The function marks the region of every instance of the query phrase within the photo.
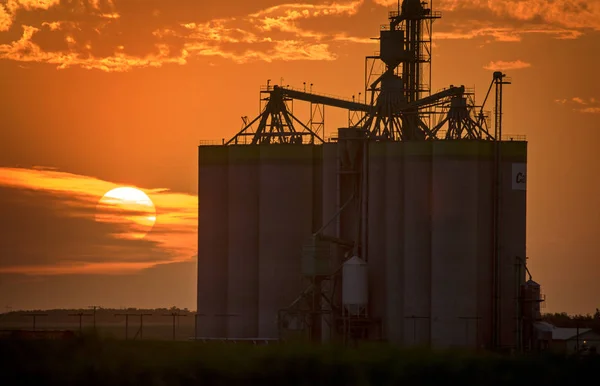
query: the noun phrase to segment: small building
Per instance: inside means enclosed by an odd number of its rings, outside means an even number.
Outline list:
[[[588,328],[566,328],[558,327],[546,322],[536,322],[534,325],[537,332],[538,346],[543,349],[548,348],[554,351],[560,351],[569,353],[573,353],[579,351],[583,351],[593,347],[600,352],[600,333]]]

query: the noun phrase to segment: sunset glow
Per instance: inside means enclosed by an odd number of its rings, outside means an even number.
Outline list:
[[[107,192],[100,200],[98,206],[98,212],[95,219],[100,222],[124,225],[128,228],[119,234],[119,237],[143,238],[154,225],[156,221],[156,211],[152,200],[141,190],[130,187],[118,187]]]
[[[64,237],[64,242],[73,247],[66,249],[66,254],[58,256],[55,262],[49,265],[31,264],[0,264],[0,273],[20,273],[32,275],[97,274],[121,274],[147,269],[159,264],[188,261],[195,255],[195,226],[197,205],[195,196],[171,192],[166,189],[147,189],[148,195],[143,189],[127,186],[122,186],[100,179],[44,168],[0,168],[0,188],[19,194],[27,194],[38,198],[39,204],[52,209],[53,222],[71,218],[82,225],[70,231],[66,230],[59,237]],[[84,250],[77,246],[86,240],[90,245]],[[25,253],[30,247],[22,245]]]
[[[5,0],[0,2],[0,119],[0,303],[18,307],[38,307],[78,292],[86,302],[93,298],[119,307],[123,297],[152,304],[158,295],[167,305],[195,306],[197,238],[198,143],[220,143],[233,137],[241,128],[243,116],[251,122],[259,113],[261,86],[277,84],[348,99],[365,99],[365,58],[379,51],[380,25],[388,23],[389,12],[397,10],[398,0],[225,1],[191,0]],[[474,91],[475,105],[483,104],[495,70],[506,72],[512,83],[504,88],[503,134],[525,136],[529,142],[528,161],[527,246],[529,267],[548,295],[547,311],[588,312],[599,306],[589,294],[600,293],[600,283],[597,279],[600,219],[600,183],[594,178],[598,163],[596,144],[600,141],[600,53],[600,0],[433,0],[433,8],[443,16],[433,24],[431,93],[456,85]],[[337,129],[349,125],[348,110],[326,107],[321,130],[325,138],[337,135]],[[125,204],[117,197],[102,197],[116,188],[131,188],[145,193],[154,206]],[[301,122],[315,128],[320,118],[310,116],[315,105],[295,99],[292,110]],[[493,119],[494,95],[492,90],[483,110]],[[98,295],[109,280],[117,295]]]

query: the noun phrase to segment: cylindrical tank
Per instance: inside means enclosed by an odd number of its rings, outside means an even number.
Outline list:
[[[407,141],[402,143],[404,151],[403,196],[402,204],[403,212],[401,219],[403,223],[404,237],[403,241],[404,257],[404,314],[406,318],[404,331],[405,337],[404,342],[408,345],[426,346],[430,344],[431,306],[431,223],[432,170],[432,141]]]
[[[301,258],[303,244],[311,237],[313,224],[313,145],[260,145],[259,198],[259,338],[278,338],[277,316],[279,311],[289,306],[300,295],[302,288]]]
[[[385,264],[386,300],[386,317],[385,324],[387,328],[387,341],[393,344],[402,344],[404,340],[404,327],[405,323],[404,312],[404,305],[407,300],[405,294],[404,261],[405,228],[403,220],[405,216],[404,199],[405,184],[404,179],[404,142],[387,142],[385,158],[386,162],[385,169],[385,189],[382,193],[384,200],[385,209],[384,213],[385,235],[385,252],[386,260]]]
[[[386,194],[386,142],[369,142],[368,159],[368,213],[367,217],[368,245],[366,260],[369,265],[369,316],[382,321],[382,329],[384,337],[388,336],[387,302],[387,297],[392,295],[387,293],[386,240],[386,204],[385,200]]]
[[[338,170],[339,166],[338,153],[338,148],[336,143],[326,143],[322,145],[323,156],[322,169],[322,217],[321,226],[328,224],[323,230],[322,234],[328,236],[335,237],[339,237],[340,216],[336,215],[340,207],[339,200],[340,196],[339,191]],[[332,267],[339,267],[342,261],[340,257],[339,246],[335,245],[331,245],[330,250],[330,262]],[[331,334],[335,332],[327,325],[325,320],[322,328],[324,341],[328,341],[334,338]],[[336,291],[336,298],[332,300],[339,305],[341,301],[340,291]],[[327,301],[324,306],[326,309],[331,310],[329,303]]]
[[[432,344],[437,347],[472,346],[477,345],[478,322],[477,295],[477,276],[478,254],[477,246],[478,222],[478,155],[479,149],[477,141],[438,141],[433,143],[432,188],[433,194],[432,215]]]
[[[478,245],[477,247],[479,257],[477,267],[477,303],[479,319],[479,347],[490,348],[492,343],[492,282],[492,247],[493,243],[492,234],[492,210],[493,152],[493,142],[489,141],[482,141],[478,143],[479,149],[479,156],[478,197],[477,203],[478,209],[478,232],[476,237]]]
[[[363,315],[367,309],[368,303],[368,270],[367,263],[356,255],[344,263],[342,269],[342,300],[343,306],[347,314],[354,316]]]
[[[536,282],[532,280],[528,280],[525,284],[521,286],[522,304],[522,310],[523,318],[528,320],[532,322],[535,321],[541,320],[541,286]]]
[[[226,324],[219,315],[227,314],[228,268],[228,152],[228,146],[199,146],[199,152],[198,209],[198,252],[197,307],[198,313],[206,315],[197,319],[198,336],[210,338],[221,338],[226,336]]]
[[[518,295],[517,288],[525,282],[525,271],[521,270],[519,278],[515,276],[515,264],[517,264],[517,256],[526,256],[526,216],[527,194],[525,183],[515,183],[520,174],[526,174],[527,151],[527,143],[520,141],[502,141],[501,146],[501,155],[502,161],[501,170],[500,219],[500,307],[501,329],[500,333],[501,345],[505,347],[512,347],[516,346],[515,322],[517,315],[515,300]]]
[[[222,317],[222,322],[228,324],[228,338],[252,338],[258,336],[258,229],[258,206],[259,202],[258,189],[259,146],[234,145],[229,147],[229,180],[228,189],[229,195],[228,272],[228,314]]]

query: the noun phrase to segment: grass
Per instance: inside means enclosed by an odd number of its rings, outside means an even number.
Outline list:
[[[223,344],[201,344],[193,342],[144,341],[124,341],[87,336],[73,341],[0,341],[0,370],[3,374],[1,384],[74,385],[108,385],[112,386],[129,385],[159,386],[194,385],[329,385],[435,385],[447,384],[470,385],[565,385],[573,383],[574,379],[593,379],[600,363],[596,358],[571,358],[551,355],[541,356],[503,357],[491,354],[483,355],[460,352],[405,351],[381,345],[366,345],[354,350],[331,346],[311,346],[289,345],[258,346]]]

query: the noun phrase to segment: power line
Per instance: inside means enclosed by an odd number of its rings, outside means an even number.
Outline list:
[[[87,307],[93,310],[93,326],[95,332],[96,330],[96,311],[97,307],[98,309],[101,307],[93,305],[95,306],[89,306]]]
[[[49,315],[46,313],[27,313],[29,314],[25,314],[22,316],[31,317],[32,317],[33,326],[33,331],[37,330],[36,329],[36,321],[37,317],[44,317]]]
[[[139,314],[131,313],[118,313],[113,315],[116,317],[121,316],[125,316],[125,340],[128,340],[128,330],[129,320],[129,316],[139,316]]]
[[[140,340],[144,339],[143,338],[143,320],[144,316],[152,316],[152,314],[150,313],[141,313],[140,315],[139,313],[140,319],[140,327],[139,331],[140,335]]]
[[[84,316],[93,316],[93,314],[86,314],[82,312],[78,312],[80,313],[70,314],[67,315],[69,316],[78,316],[79,318],[79,333],[81,336],[82,332],[82,320]]]
[[[176,321],[178,321],[180,316],[186,317],[188,315],[183,315],[178,312],[173,312],[168,314],[164,314],[161,316],[168,316],[172,317],[173,326],[172,335],[172,339],[175,340],[176,340]]]

